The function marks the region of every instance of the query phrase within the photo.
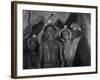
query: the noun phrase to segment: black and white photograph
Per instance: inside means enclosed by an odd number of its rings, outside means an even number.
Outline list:
[[[47,76],[56,76],[73,74],[77,74],[96,73],[97,71],[97,32],[97,16],[96,11],[97,13],[97,7],[95,6],[90,6],[72,5],[48,4],[44,3],[18,2],[14,2],[13,4],[12,2],[13,9],[12,7],[13,16],[12,20],[13,24],[12,31],[13,32],[12,37],[13,43],[12,41],[13,46],[12,55],[12,60],[13,58],[12,65],[13,69],[12,70],[12,76],[17,77],[24,77],[28,76],[32,77]]]
[[[87,66],[91,66],[91,57],[90,48],[91,50],[90,42],[91,40],[90,35],[91,21],[90,23],[91,15],[92,14],[84,13],[79,13],[61,12],[43,11],[37,11],[23,10],[23,68],[26,69],[32,69],[37,68],[35,69],[42,68],[49,68],[64,67],[68,67]]]

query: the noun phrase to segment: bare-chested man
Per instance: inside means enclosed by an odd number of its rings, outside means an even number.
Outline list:
[[[77,47],[77,46],[80,39],[80,37],[73,39],[72,38],[72,32],[68,29],[66,25],[65,25],[63,29],[60,31],[59,35],[61,38],[63,42],[63,50],[65,62],[64,66],[66,67],[71,66],[69,67],[73,66],[73,62],[76,54],[75,55]]]
[[[58,42],[55,38],[55,36],[57,32],[55,26],[51,24],[49,24],[45,27],[44,31],[40,44],[40,54],[38,66],[40,68],[51,68],[64,66],[63,56],[62,49],[62,44],[61,46],[60,42]]]

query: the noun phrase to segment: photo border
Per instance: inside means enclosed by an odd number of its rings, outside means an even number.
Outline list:
[[[98,62],[98,54],[97,56],[98,46],[97,48],[98,44],[97,46],[98,42],[98,25],[97,27],[98,21],[98,7],[96,6],[80,5],[66,4],[51,3],[45,3],[37,2],[33,2],[19,1],[12,1],[11,4],[11,77],[16,79],[19,78],[30,78],[35,77],[33,78],[38,77],[46,77],[55,76],[59,76],[74,75],[89,74],[93,74],[98,72],[98,66],[97,68],[98,64],[97,66]],[[67,7],[72,7],[87,8],[91,8],[96,9],[96,71],[92,72],[88,72],[78,73],[66,73],[68,74],[65,73],[61,74],[57,74],[43,75],[39,75],[35,76],[37,75],[33,76],[35,75],[31,76],[17,76],[17,4],[26,4],[31,5],[29,4],[40,5],[48,5],[52,6]]]

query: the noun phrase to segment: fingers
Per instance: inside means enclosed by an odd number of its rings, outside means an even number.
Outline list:
[[[74,30],[78,30],[81,31],[81,29],[79,25],[75,23],[72,23],[70,27]]]

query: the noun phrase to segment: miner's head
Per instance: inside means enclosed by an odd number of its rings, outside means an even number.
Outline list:
[[[44,32],[47,38],[49,39],[53,39],[54,38],[57,31],[54,25],[50,24],[46,26],[44,30]]]

